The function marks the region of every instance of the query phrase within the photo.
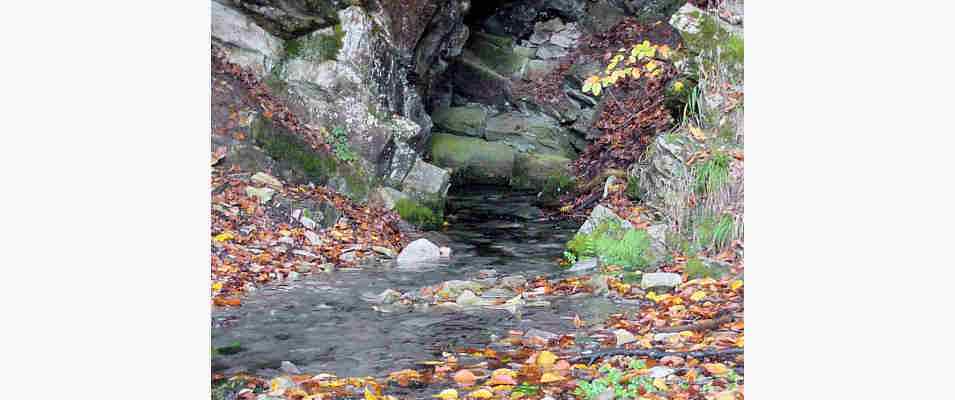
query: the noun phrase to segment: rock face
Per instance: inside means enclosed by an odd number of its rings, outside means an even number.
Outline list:
[[[270,120],[259,115],[251,115],[253,137],[250,143],[228,143],[229,162],[238,164],[252,172],[270,170],[275,164],[282,167],[281,177],[295,183],[310,182],[331,187],[358,201],[365,200],[377,185],[388,186],[442,209],[449,176],[421,159],[431,133],[432,123],[423,100],[432,96],[450,65],[450,60],[459,55],[468,35],[459,0],[410,0],[406,2],[370,1],[360,3],[343,0],[213,0],[211,4],[213,44],[224,51],[229,61],[247,68],[270,87],[273,95],[288,106],[302,124],[323,131],[327,142],[331,142],[336,155],[334,159],[312,149],[295,135],[273,125]]]
[[[283,56],[283,45],[282,41],[260,27],[250,18],[236,10],[217,1],[211,1],[211,29],[213,42],[225,48],[231,62],[250,68],[260,76],[264,76]]]
[[[450,69],[453,94],[450,100],[429,101],[439,131],[508,145],[516,157],[510,177],[489,180],[523,189],[542,189],[548,180],[569,175],[569,164],[587,145],[587,134],[592,131],[598,99],[580,92],[583,81],[602,67],[601,60],[568,57],[585,35],[607,29],[626,16],[628,10],[657,18],[673,13],[672,1],[626,2],[614,0],[530,0],[518,2],[475,2],[470,16],[471,32],[461,54]],[[530,88],[550,78],[550,74],[565,62],[571,63],[556,95],[544,100],[538,99]],[[480,146],[475,142],[467,142],[476,149],[497,150],[493,147]],[[488,183],[487,174],[479,174],[475,182]],[[433,157],[438,166],[454,168],[461,165],[442,164]],[[489,155],[475,158],[491,160],[499,158]]]
[[[438,133],[434,135],[431,141],[430,151],[434,162],[438,165],[452,170],[456,181],[506,185],[513,174],[515,161],[515,155],[512,149],[504,144],[487,142],[479,139]]]
[[[709,70],[708,77],[719,76],[720,81],[699,83],[698,87],[704,88],[700,101],[699,120],[706,122],[701,126],[693,126],[694,133],[688,129],[659,135],[650,143],[643,159],[631,166],[628,172],[631,178],[638,183],[637,189],[640,199],[663,213],[668,221],[676,221],[683,227],[705,226],[725,218],[733,219],[733,234],[727,242],[741,235],[743,204],[743,108],[739,107],[743,86],[742,27],[727,22],[721,17],[704,11],[688,3],[682,6],[668,22],[679,31],[690,54],[696,55],[682,64],[680,68]],[[688,167],[686,162],[694,154],[703,152],[711,155]],[[706,181],[711,171],[719,178]]]

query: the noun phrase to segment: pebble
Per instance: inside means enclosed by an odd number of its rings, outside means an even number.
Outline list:
[[[298,375],[303,374],[296,365],[289,361],[282,361],[281,365],[280,370],[286,373],[293,375]]]
[[[539,337],[548,341],[557,339],[559,336],[556,334],[538,329],[537,328],[533,328],[529,330],[524,334],[524,338]]]
[[[653,378],[664,378],[672,374],[676,371],[672,368],[661,366],[655,366],[649,369],[649,376]]]
[[[622,329],[616,329],[614,333],[616,340],[616,346],[620,346],[624,344],[634,342],[638,339],[630,332],[626,330]]]
[[[642,276],[641,287],[642,289],[661,288],[672,288],[682,284],[682,279],[681,274],[661,272],[657,272],[655,273],[644,273]]]

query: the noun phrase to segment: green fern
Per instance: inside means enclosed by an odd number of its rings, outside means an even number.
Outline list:
[[[574,260],[592,257],[599,257],[604,264],[621,266],[628,270],[645,268],[649,263],[646,257],[646,252],[650,245],[650,238],[645,230],[624,229],[614,221],[604,221],[594,228],[590,234],[579,234],[567,243],[568,250],[565,254],[565,259]]]

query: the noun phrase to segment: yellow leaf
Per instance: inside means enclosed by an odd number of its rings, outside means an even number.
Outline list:
[[[468,394],[468,397],[479,399],[489,399],[493,397],[493,393],[490,390],[486,389],[482,389],[475,391]]]
[[[216,282],[212,284],[212,290],[215,292],[217,292],[221,290],[223,286],[224,285],[220,282]]]
[[[741,336],[737,338],[736,343],[735,343],[737,347],[743,348],[744,346],[744,338],[745,337]]]
[[[438,398],[444,400],[454,400],[458,399],[458,394],[457,390],[453,389],[447,389],[442,391],[439,394],[431,396],[434,398]]]
[[[364,399],[367,400],[378,400],[376,396],[367,388],[369,387],[365,387],[364,392]]]
[[[701,366],[708,372],[713,375],[724,375],[731,370],[721,363],[708,363]]]
[[[702,290],[697,290],[699,291],[694,292],[690,297],[691,300],[695,301],[699,301],[706,297],[706,292]]]
[[[680,92],[683,90],[684,86],[683,82],[681,81],[677,81],[674,85],[674,89],[676,92]]]
[[[537,365],[543,369],[549,369],[553,366],[557,359],[556,355],[554,353],[545,350],[540,353],[537,357]]]
[[[491,375],[493,376],[502,375],[507,375],[511,377],[515,377],[517,376],[517,372],[506,368],[501,368],[493,371]]]
[[[540,381],[542,383],[548,383],[557,382],[565,379],[561,376],[551,372],[547,372],[542,375]]]
[[[706,136],[704,132],[699,128],[691,125],[689,128],[691,135],[695,138],[700,141],[704,141],[706,140]]]
[[[653,386],[662,391],[668,391],[669,389],[665,382],[663,378],[659,377],[658,377],[653,380]]]
[[[735,291],[742,287],[743,285],[743,281],[741,280],[735,280],[731,285],[731,289]]]
[[[651,72],[658,68],[658,63],[657,65],[656,61],[649,61],[645,66],[648,72]]]
[[[235,238],[234,234],[230,231],[225,231],[214,237],[214,240],[218,242],[224,242],[229,240],[233,240]]]

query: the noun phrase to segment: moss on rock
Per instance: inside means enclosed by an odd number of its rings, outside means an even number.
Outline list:
[[[430,151],[433,163],[444,168],[449,168],[453,171],[452,178],[458,182],[463,182],[493,184],[508,184],[513,175],[515,162],[515,154],[511,147],[500,143],[491,143],[480,139],[437,133],[432,136],[430,144]]]

